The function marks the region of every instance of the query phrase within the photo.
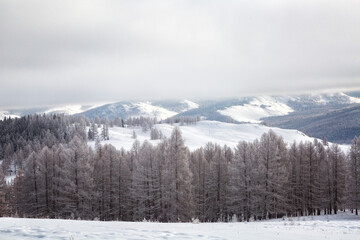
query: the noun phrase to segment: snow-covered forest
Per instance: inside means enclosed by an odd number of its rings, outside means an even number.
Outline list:
[[[191,151],[186,147],[180,129],[175,127],[170,138],[163,137],[157,146],[153,146],[147,140],[142,143],[134,139],[132,150],[117,149],[109,144],[102,144],[97,140],[94,148],[87,146],[88,135],[96,139],[102,138],[107,139],[107,124],[122,126],[128,122],[118,119],[96,123],[86,118],[77,116],[49,115],[33,115],[16,119],[6,119],[0,122],[0,157],[2,161],[2,170],[0,174],[0,216],[12,216],[46,218],[117,220],[135,221],[146,220],[166,222],[185,222],[197,219],[203,222],[229,221],[235,219],[243,221],[278,218],[285,216],[298,216],[332,214],[347,209],[357,212],[360,207],[360,139],[355,138],[347,155],[343,153],[337,145],[319,141],[294,143],[289,146],[272,131],[263,134],[260,139],[252,142],[240,141],[235,149],[209,142],[205,147]],[[10,184],[6,184],[4,175],[10,171],[17,175]],[[100,133],[90,131],[95,124],[103,127]],[[142,123],[150,123],[149,119],[142,119]]]

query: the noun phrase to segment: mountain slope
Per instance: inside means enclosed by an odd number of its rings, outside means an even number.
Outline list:
[[[126,119],[130,117],[139,117],[139,116],[155,118],[155,117],[159,120],[165,119],[176,115],[181,112],[185,112],[198,107],[198,104],[192,102],[188,100],[177,101],[175,100],[169,100],[167,101],[161,101],[149,102],[151,101],[134,102],[124,101],[111,104],[107,104],[100,107],[89,110],[82,113],[85,117],[93,118],[97,116],[101,118],[105,117],[110,118],[120,117]]]
[[[223,110],[217,110],[220,114],[231,117],[235,121],[239,122],[260,123],[262,118],[272,116],[286,115],[294,111],[291,107],[287,106],[285,102],[278,101],[275,97],[258,97],[252,99],[246,104],[228,107]]]
[[[103,105],[101,104],[96,105],[91,106],[85,105],[69,105],[58,107],[51,108],[43,112],[43,113],[48,114],[59,114],[72,115],[81,113],[92,109],[96,108]]]
[[[204,116],[207,120],[226,121],[234,121],[240,123],[248,122],[253,123],[259,123],[263,118],[275,116],[283,116],[295,112],[309,111],[313,109],[324,108],[339,108],[356,104],[360,104],[360,99],[355,97],[349,96],[341,92],[339,93],[319,94],[290,96],[271,96],[249,97],[243,98],[212,101],[207,101],[199,102],[200,106],[195,109],[178,114],[177,116],[186,116],[197,115]]]
[[[329,141],[349,144],[355,136],[360,136],[360,105],[354,106],[346,106],[342,108],[336,108],[324,109],[320,108],[310,111],[304,111],[300,113],[293,113],[286,116],[265,118],[264,120],[269,126],[273,126],[290,129],[296,129],[314,137],[321,138],[326,137]]]

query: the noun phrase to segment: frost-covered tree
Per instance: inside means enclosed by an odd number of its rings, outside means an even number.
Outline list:
[[[175,127],[172,132],[171,137],[169,141],[169,147],[167,155],[167,166],[168,172],[166,180],[167,184],[167,188],[166,190],[167,194],[166,205],[167,216],[168,220],[173,221],[186,221],[190,220],[193,215],[193,209],[192,186],[191,187],[192,176],[189,167],[189,162],[188,151],[184,144],[184,140],[183,139],[179,128]]]
[[[128,210],[129,214],[132,218],[133,221],[135,216],[138,201],[136,198],[136,190],[134,182],[135,180],[135,174],[137,166],[137,164],[139,161],[140,142],[137,140],[135,140],[129,154],[128,160],[129,172],[129,188],[130,190],[129,203],[130,201]]]
[[[355,137],[352,142],[348,158],[348,170],[349,174],[347,187],[348,189],[348,203],[350,208],[355,210],[356,215],[358,215],[358,211],[360,208],[360,139],[357,137]]]
[[[1,168],[0,169],[0,217],[6,216],[8,212],[8,204],[6,200],[6,196],[8,188],[5,180],[5,176]]]
[[[190,158],[190,169],[192,173],[193,178],[192,178],[194,205],[195,216],[202,221],[205,221],[206,216],[205,213],[205,173],[208,165],[204,156],[203,150],[204,149],[200,148],[191,153]]]
[[[168,177],[171,172],[167,167],[168,166],[167,161],[167,155],[169,151],[169,140],[165,138],[160,142],[156,148],[155,157],[156,161],[155,162],[156,173],[158,174],[157,178],[158,180],[157,182],[158,186],[156,187],[158,190],[157,192],[159,201],[158,204],[159,205],[158,216],[157,216],[160,221],[167,221],[166,198],[168,195],[166,191],[167,191],[168,182],[167,181]]]
[[[65,166],[67,170],[68,178],[67,184],[69,188],[69,194],[71,194],[71,199],[69,195],[69,199],[73,200],[67,204],[69,208],[74,217],[79,218],[77,217],[87,218],[92,215],[91,208],[91,200],[92,196],[93,182],[91,176],[91,165],[92,161],[89,147],[79,138],[76,135],[69,144],[69,157],[68,161]]]
[[[39,204],[40,200],[39,191],[39,163],[37,154],[33,151],[27,159],[24,173],[23,190],[23,199],[18,199],[24,208],[24,214],[37,217],[40,216],[40,211]]]
[[[163,137],[163,135],[160,129],[159,131],[157,128],[153,127],[152,129],[151,127],[150,135],[150,139],[153,140],[162,139]]]
[[[99,137],[98,134],[98,127],[96,123],[92,122],[90,127],[88,131],[88,138],[91,142],[91,140],[95,140]]]
[[[117,181],[119,172],[117,169],[120,163],[120,158],[119,153],[113,146],[106,144],[106,145],[98,147],[96,151],[93,169],[94,189],[94,207],[99,213],[100,219],[105,220],[115,220],[117,217],[118,206],[116,206],[118,203],[117,199],[118,197],[117,190],[118,192],[118,181]]]
[[[278,137],[271,129],[268,133],[262,135],[259,148],[260,154],[260,163],[259,170],[264,178],[262,186],[263,196],[263,218],[272,218],[284,215],[288,207],[286,203],[288,202],[287,195],[288,188],[287,183],[288,176],[287,165],[287,151],[286,146],[282,138]]]
[[[337,144],[333,144],[329,150],[329,158],[331,169],[332,182],[331,187],[331,199],[333,207],[333,211],[336,215],[338,211],[338,210],[344,206],[345,188],[345,179],[346,173],[345,156],[343,152],[342,152]]]
[[[225,156],[225,152],[219,145],[215,145],[209,142],[204,149],[204,156],[208,166],[207,172],[206,170],[205,175],[205,180],[206,184],[205,189],[206,194],[205,203],[206,213],[208,221],[214,221],[225,220],[227,216],[227,194],[229,179],[228,165]]]
[[[320,209],[322,209],[326,214],[330,214],[331,213],[333,208],[332,195],[332,173],[331,169],[332,165],[329,158],[329,152],[328,147],[327,145],[323,145],[321,142],[317,142],[315,145],[316,154],[319,162],[319,185],[320,205]]]
[[[101,132],[101,136],[102,140],[109,140],[109,131],[108,124],[103,124],[102,130]]]
[[[253,166],[251,156],[251,150],[250,146],[247,142],[243,141],[236,146],[234,158],[232,162],[231,169],[231,177],[232,175],[231,184],[231,190],[235,194],[231,196],[232,202],[232,212],[239,217],[241,216],[245,221],[249,221],[250,217],[252,214],[251,204],[252,194],[254,192],[253,181],[253,172],[256,168],[256,166]]]
[[[136,170],[134,174],[134,191],[136,195],[137,203],[137,207],[136,211],[135,218],[139,220],[144,219],[155,220],[158,215],[159,207],[159,191],[158,176],[156,165],[155,151],[151,144],[146,140],[142,145],[139,153],[139,157]]]
[[[126,159],[127,155],[124,149],[121,149],[119,155],[117,167],[117,193],[116,191],[117,197],[117,209],[118,219],[121,220],[132,220],[132,216],[128,215],[129,211],[128,210],[131,202],[130,201],[131,197],[130,186],[130,172],[128,164],[128,162]]]
[[[46,146],[41,150],[38,156],[39,172],[38,176],[39,182],[39,208],[42,209],[42,215],[46,216],[50,216],[50,212],[53,215],[51,207],[53,196],[53,177],[55,165],[53,151]]]

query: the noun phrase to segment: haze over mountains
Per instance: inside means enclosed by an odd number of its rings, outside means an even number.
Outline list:
[[[321,138],[325,137],[330,141],[341,143],[350,143],[354,136],[360,134],[360,99],[358,93],[345,93],[340,92],[333,93],[291,96],[264,96],[240,98],[236,99],[212,100],[203,100],[195,102],[187,100],[139,101],[122,101],[114,103],[93,105],[70,105],[57,107],[10,110],[0,111],[0,118],[21,116],[33,113],[43,113],[47,114],[62,113],[71,115],[76,114],[81,114],[92,119],[97,116],[101,118],[111,118],[120,117],[124,119],[141,116],[146,117],[157,118],[157,120],[164,120],[171,117],[194,116],[201,116],[203,119],[222,122],[263,124],[288,129],[295,129],[303,132],[312,137]]]

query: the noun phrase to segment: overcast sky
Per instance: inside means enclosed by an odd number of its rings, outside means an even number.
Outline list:
[[[0,107],[11,107],[127,100],[186,98],[190,99],[236,97],[263,94],[273,94],[311,92],[333,89],[354,89],[360,87],[360,1],[300,0],[229,1],[225,0],[154,1],[144,0],[115,1],[100,0],[66,1],[0,0]]]

